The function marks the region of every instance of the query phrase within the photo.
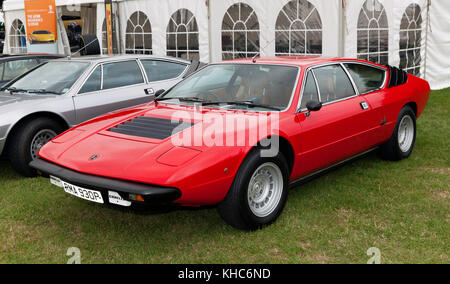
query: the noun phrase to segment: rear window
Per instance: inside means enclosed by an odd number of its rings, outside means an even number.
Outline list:
[[[147,75],[149,82],[161,81],[166,80],[178,78],[186,69],[187,65],[170,62],[163,61],[149,60],[141,60]]]
[[[385,71],[378,68],[367,66],[369,65],[358,64],[354,64],[348,63],[350,64],[344,64],[347,69],[352,77],[357,87],[360,94],[366,94],[377,90],[383,87],[385,79]]]

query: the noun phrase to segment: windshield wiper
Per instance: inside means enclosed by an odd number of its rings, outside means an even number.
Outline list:
[[[51,94],[60,95],[63,94],[59,92],[42,89],[34,89],[36,90],[30,89],[21,89],[13,87],[7,89],[11,94],[20,92],[30,94],[30,93],[39,94]]]
[[[162,101],[171,100],[176,99],[174,100],[178,100],[181,102],[191,102],[204,104],[207,103],[211,103],[210,101],[206,101],[196,97],[161,97],[163,98],[159,98],[155,99],[155,103]]]
[[[246,106],[250,108],[263,108],[278,111],[282,110],[281,109],[276,107],[260,104],[257,104],[251,101],[236,101],[222,102],[218,101],[220,102],[207,102],[203,103],[203,106],[214,105],[222,104],[231,105]]]
[[[38,89],[34,90],[28,90],[29,93],[42,94],[51,94],[60,95],[63,93],[59,92],[53,91],[42,89]]]
[[[28,90],[24,89],[20,89],[13,87],[5,89],[11,93],[11,94],[16,93],[22,92],[24,93],[28,93]]]

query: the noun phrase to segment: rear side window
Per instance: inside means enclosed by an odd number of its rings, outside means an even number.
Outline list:
[[[102,75],[101,66],[98,66],[95,70],[90,76],[88,80],[86,81],[79,93],[81,94],[86,93],[93,92],[101,90],[101,79]]]
[[[5,63],[5,68],[4,73],[3,80],[8,81],[13,79],[25,73],[35,67],[39,64],[37,60],[35,59],[28,59],[24,60],[21,60],[9,61]]]
[[[300,109],[306,109],[306,106],[309,101],[319,102],[319,98],[316,84],[313,76],[310,70],[307,75],[306,82],[304,88],[302,100]]]
[[[178,78],[186,69],[187,65],[170,62],[163,61],[149,60],[141,60],[147,75],[149,82],[161,81],[166,80]]]
[[[352,77],[358,89],[360,94],[365,94],[382,88],[385,78],[385,74],[386,72],[380,69],[360,64],[345,64],[345,66],[348,70]]]
[[[121,87],[134,85],[144,83],[144,79],[142,75],[141,69],[136,61],[130,61],[126,62],[110,63],[103,65],[103,89],[109,89]]]
[[[326,103],[351,97],[356,95],[355,91],[351,82],[349,78],[343,68],[339,65],[331,65],[329,66],[321,67],[314,69],[314,73],[318,82],[322,103]]]

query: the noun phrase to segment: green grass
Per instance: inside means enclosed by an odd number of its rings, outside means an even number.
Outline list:
[[[291,191],[285,211],[275,224],[263,230],[249,233],[235,230],[221,220],[215,208],[191,210],[180,210],[158,213],[123,210],[92,204],[67,195],[43,178],[25,179],[15,174],[6,161],[0,161],[0,263],[65,263],[68,259],[66,252],[69,247],[81,248],[82,263],[366,263],[369,258],[366,253],[371,246],[381,249],[381,263],[448,263],[450,247],[450,89],[433,92],[428,107],[418,123],[418,135],[415,151],[409,159],[395,163],[380,160],[375,153],[365,158],[340,168]]]

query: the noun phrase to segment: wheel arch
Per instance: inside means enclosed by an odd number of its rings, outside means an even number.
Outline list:
[[[247,157],[250,153],[251,151],[259,149],[264,148],[261,144],[263,140],[269,139],[273,140],[278,138],[279,144],[279,150],[283,155],[287,162],[289,167],[289,173],[291,174],[293,170],[295,160],[294,149],[292,145],[289,141],[289,140],[282,136],[278,135],[276,136],[270,136],[266,138],[259,141],[256,145],[252,147],[248,153],[244,156]]]
[[[413,102],[410,102],[404,105],[402,108],[403,110],[403,108],[408,106],[411,107],[414,112],[416,116],[417,119],[418,115],[418,106],[416,102],[412,101]]]
[[[28,122],[38,118],[49,118],[55,121],[61,125],[65,130],[69,129],[70,126],[68,122],[65,118],[58,114],[51,112],[46,111],[42,111],[40,112],[36,112],[23,117],[12,125],[6,135],[6,140],[5,147],[3,152],[9,151],[8,150],[8,145],[9,145],[12,134],[19,128],[24,125]]]

